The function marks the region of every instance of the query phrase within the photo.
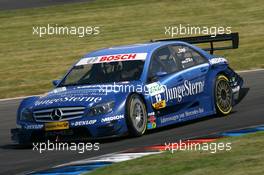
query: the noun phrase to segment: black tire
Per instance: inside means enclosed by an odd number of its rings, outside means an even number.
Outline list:
[[[147,113],[145,104],[141,97],[137,94],[132,94],[129,98],[126,105],[126,116],[129,133],[132,136],[141,136],[145,133],[147,124]]]
[[[232,88],[230,87],[228,78],[224,75],[220,74],[222,75],[218,75],[215,82],[215,94],[214,92],[215,98],[215,106],[217,113],[217,114],[221,116],[230,114],[230,113],[232,110],[233,95],[232,94]]]

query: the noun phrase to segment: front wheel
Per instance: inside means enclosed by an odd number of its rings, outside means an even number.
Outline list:
[[[232,90],[229,84],[228,78],[226,76],[222,75],[218,75],[216,79],[215,86],[215,101],[217,113],[221,115],[227,115],[231,112],[232,108],[232,103],[233,99],[232,94]]]
[[[132,94],[129,98],[126,107],[127,121],[129,132],[132,136],[140,136],[144,134],[146,130],[147,122],[147,114],[146,107],[142,99],[139,95],[136,94]]]

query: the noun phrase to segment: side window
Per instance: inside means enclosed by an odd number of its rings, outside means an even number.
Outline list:
[[[176,57],[177,61],[181,68],[182,69],[186,69],[200,64],[205,63],[207,62],[205,58],[198,53],[198,52],[191,48],[187,46],[179,45],[172,45],[171,47]]]
[[[164,47],[156,51],[153,55],[151,59],[148,75],[149,78],[151,78],[155,76],[157,72],[165,72],[168,74],[172,73],[177,71],[178,69],[176,62],[176,58],[173,55],[168,47]]]

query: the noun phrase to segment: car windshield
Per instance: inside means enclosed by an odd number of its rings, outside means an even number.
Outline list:
[[[144,60],[135,60],[131,61],[124,61],[112,62],[100,63],[90,64],[78,65],[74,66],[72,70],[70,72],[60,84],[59,86],[83,85],[100,84],[115,82],[128,81],[137,80],[140,78],[143,68],[144,64]]]

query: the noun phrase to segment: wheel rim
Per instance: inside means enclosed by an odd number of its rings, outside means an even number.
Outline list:
[[[216,87],[216,100],[218,108],[222,113],[226,114],[230,112],[232,108],[232,94],[231,89],[227,81],[225,80],[219,80]]]
[[[131,103],[131,110],[130,108],[131,119],[135,129],[139,132],[144,132],[146,124],[145,125],[146,121],[146,113],[144,105],[139,99],[135,98],[134,98]]]

